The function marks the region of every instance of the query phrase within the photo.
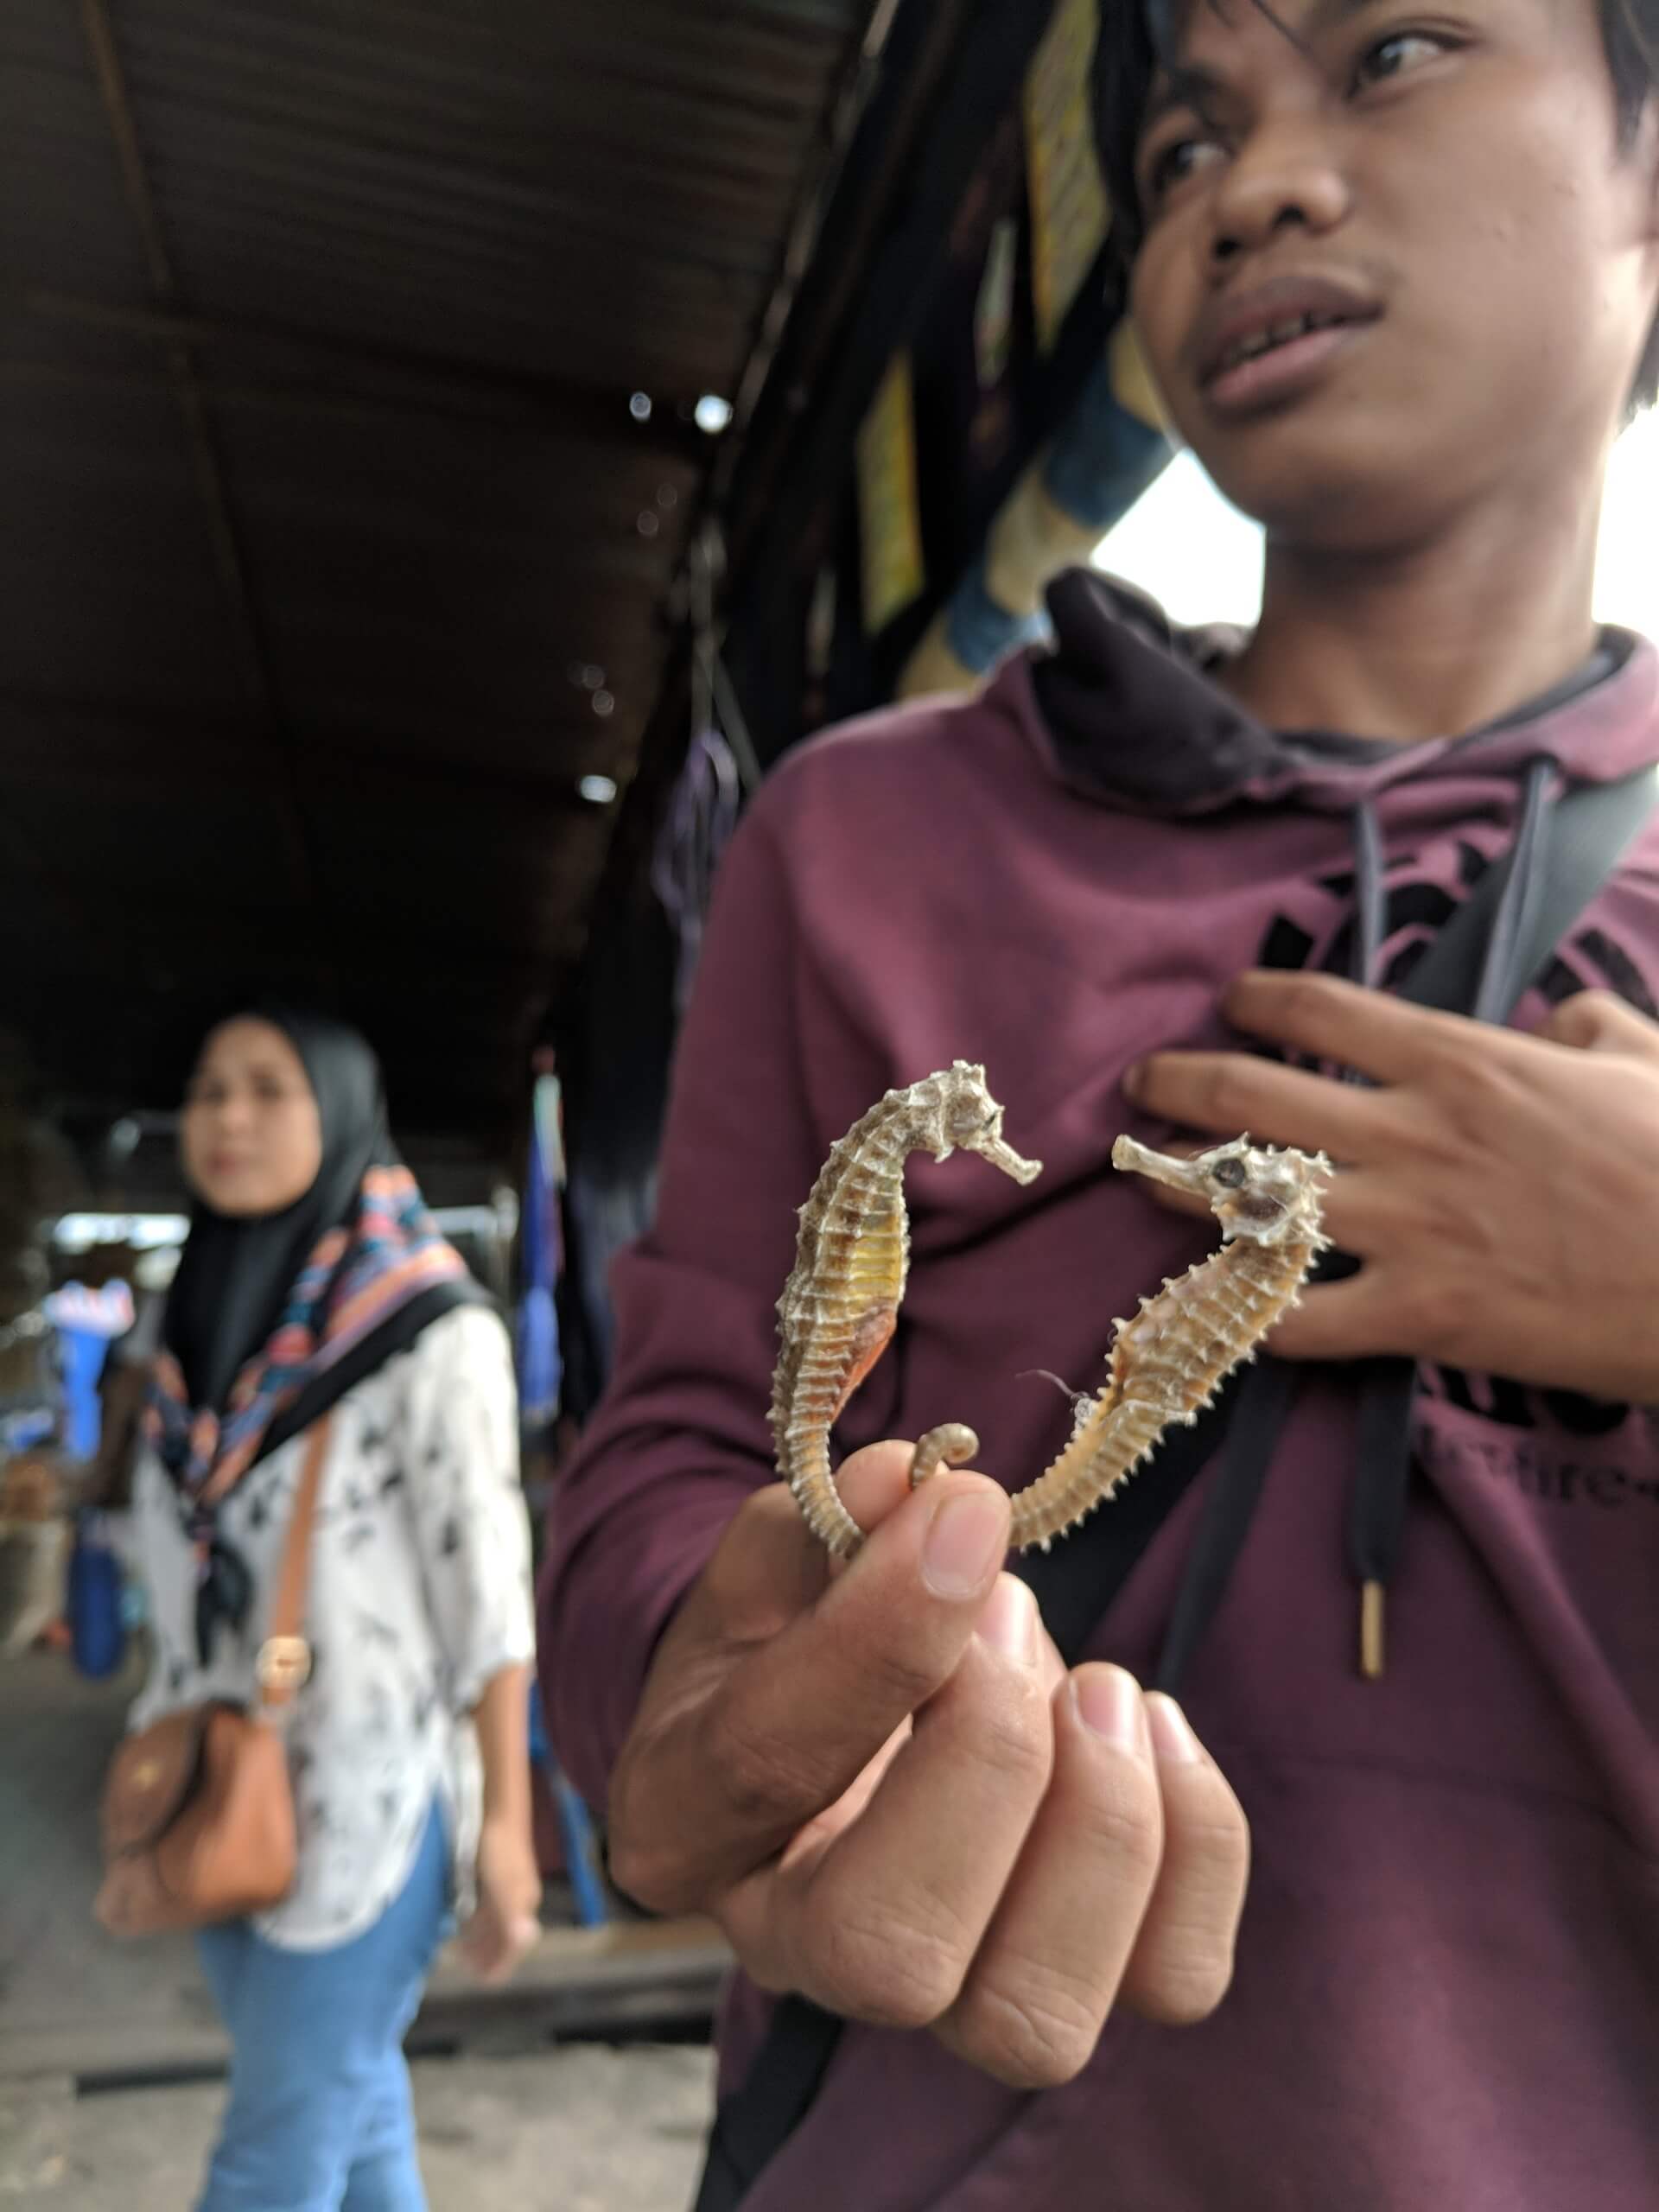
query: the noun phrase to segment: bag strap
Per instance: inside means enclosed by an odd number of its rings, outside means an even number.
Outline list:
[[[255,1662],[259,1707],[263,1713],[280,1712],[290,1705],[309,1675],[312,1653],[302,1632],[309,1574],[310,1546],[330,1428],[330,1417],[325,1414],[310,1430],[288,1529],[265,1637]]]
[[[1648,766],[1612,784],[1582,785],[1562,798],[1553,812],[1544,861],[1514,955],[1503,1015],[1505,1020],[1544,970],[1560,942],[1604,888],[1659,801],[1659,769]],[[1449,919],[1396,995],[1410,1002],[1457,1011],[1473,1006],[1490,932],[1514,868],[1514,849],[1484,872],[1458,912]]]
[[[1022,1563],[1021,1571],[1039,1598],[1046,1624],[1068,1664],[1074,1662],[1176,1500],[1211,1457],[1227,1427],[1242,1387],[1236,1375],[1200,1424],[1166,1439],[1150,1478],[1133,1484],[1109,1513],[1098,1513],[1054,1550]],[[720,2103],[694,2212],[738,2212],[748,2190],[806,2113],[834,2056],[844,2023],[799,1995],[779,2000],[768,2033],[743,2082]],[[1511,969],[1511,1006],[1541,973],[1559,942],[1603,888],[1659,801],[1659,770],[1646,767],[1613,784],[1581,786],[1561,800],[1554,813],[1541,877],[1529,906]],[[1409,1002],[1454,1011],[1472,1002],[1493,925],[1516,861],[1513,849],[1483,874],[1457,912],[1448,919],[1397,995]],[[1250,1372],[1259,1388],[1275,1389],[1279,1380],[1264,1362]]]

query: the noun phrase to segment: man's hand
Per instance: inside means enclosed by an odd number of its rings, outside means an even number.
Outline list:
[[[1143,1696],[1131,1675],[1103,1664],[1065,1671],[1025,1585],[1000,1572],[1008,1545],[1008,1497],[978,1474],[945,1474],[910,1492],[906,1447],[889,1443],[855,1454],[838,1478],[850,1510],[872,1535],[849,1567],[834,1572],[781,1484],[746,1503],[660,1645],[610,1796],[611,1866],[620,1888],[654,1910],[713,1912],[753,1979],[868,2023],[931,2031],[967,2062],[1021,2088],[1060,2084],[1084,2067],[1116,2001],[1171,2023],[1206,2015],[1226,1990],[1249,1862],[1246,1824],[1232,1793],[1171,1700]]]
[[[1220,1137],[1248,1129],[1256,1140],[1328,1152],[1339,1168],[1325,1202],[1325,1227],[1337,1245],[1364,1263],[1348,1281],[1313,1287],[1268,1340],[1276,1356],[1300,1360],[1403,1353],[1609,1401],[1659,1404],[1659,1029],[1605,993],[1571,999],[1532,1037],[1422,1008],[1325,976],[1251,973],[1241,977],[1224,1001],[1229,1018],[1245,1033],[1360,1071],[1379,1086],[1364,1089],[1240,1053],[1167,1052],[1143,1060],[1125,1087],[1147,1113]]]

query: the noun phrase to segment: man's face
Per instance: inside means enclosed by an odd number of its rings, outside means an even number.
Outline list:
[[[1271,16],[1250,0],[1193,0],[1182,29],[1179,78],[1155,85],[1136,161],[1146,236],[1134,270],[1132,303],[1145,348],[1177,428],[1230,496],[1283,540],[1357,551],[1406,543],[1503,486],[1548,498],[1599,468],[1632,381],[1659,296],[1653,114],[1633,151],[1619,147],[1611,86],[1594,0],[1460,0],[1428,16],[1396,0],[1274,0]]]

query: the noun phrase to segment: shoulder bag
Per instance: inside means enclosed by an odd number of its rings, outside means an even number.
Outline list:
[[[166,1716],[124,1741],[114,1758],[106,1782],[102,1812],[105,1873],[94,1909],[99,1923],[121,1939],[197,1928],[275,1908],[291,1891],[296,1868],[296,1831],[283,1724],[310,1671],[310,1650],[301,1633],[308,1574],[310,1541],[328,1433],[326,1416],[310,1432],[264,1640],[256,1661],[256,1694],[251,1708],[214,1699]]]

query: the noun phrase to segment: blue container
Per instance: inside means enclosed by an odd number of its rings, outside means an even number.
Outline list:
[[[68,1611],[73,1661],[79,1671],[90,1679],[105,1679],[119,1670],[124,1655],[125,1630],[123,1617],[123,1577],[119,1560],[101,1533],[96,1514],[80,1514],[68,1571]]]

